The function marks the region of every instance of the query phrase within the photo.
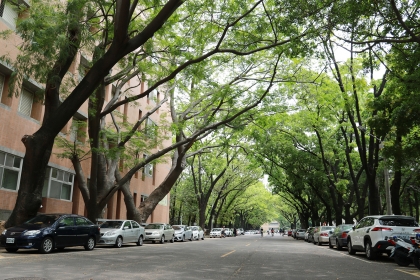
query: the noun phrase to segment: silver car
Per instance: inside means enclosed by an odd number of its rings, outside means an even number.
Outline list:
[[[145,234],[145,229],[135,221],[131,220],[105,220],[100,226],[100,234],[101,236],[98,244],[113,245],[119,249],[123,243],[135,242],[138,246],[142,246]]]
[[[322,245],[322,243],[328,243],[329,241],[329,239],[330,231],[334,230],[335,226],[318,226],[317,228],[316,226],[313,236],[313,243],[315,244]]]
[[[193,233],[193,239],[199,240],[201,240],[199,239],[204,240],[204,233],[203,229],[199,226],[192,226],[190,227]]]
[[[222,236],[221,235],[221,230],[223,229],[219,228],[213,228],[210,232],[210,238],[214,238]]]
[[[189,227],[185,225],[173,225],[172,227],[175,231],[175,241],[184,241],[187,239],[191,241],[193,240],[193,232],[190,227]]]
[[[149,223],[145,228],[145,241],[152,241],[153,244],[157,241],[158,241],[162,244],[166,241],[171,241],[169,242],[173,243],[175,239],[175,232],[171,225],[164,223]]]

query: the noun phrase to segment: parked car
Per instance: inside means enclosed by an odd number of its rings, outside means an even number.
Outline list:
[[[169,242],[173,243],[175,239],[175,232],[171,225],[164,223],[149,223],[145,228],[145,241],[152,241],[153,244],[157,241],[158,241],[162,244],[166,241],[171,241]]]
[[[93,250],[100,238],[100,231],[99,227],[85,217],[73,214],[40,214],[20,225],[6,229],[2,233],[0,237],[0,246],[4,246],[7,252],[15,252],[19,249],[37,249],[42,253],[49,253],[56,248],[60,250],[72,246],[84,246],[86,250]]]
[[[313,243],[314,241],[314,233],[316,228],[314,227],[312,227],[308,229],[307,234],[307,239],[306,241],[310,243]]]
[[[329,247],[332,248],[335,246],[339,250],[343,249],[342,248],[347,246],[347,233],[352,229],[353,225],[354,224],[341,224],[336,227],[330,234],[329,239]]]
[[[318,244],[320,246],[324,243],[328,243],[329,241],[329,239],[330,231],[334,230],[335,226],[319,226],[317,227],[316,227],[314,232],[313,235],[313,242],[314,244]]]
[[[225,228],[224,231],[225,229],[225,235],[226,237],[230,237],[233,236],[233,230],[229,228]]]
[[[367,259],[372,260],[382,253],[390,253],[391,248],[390,244],[386,241],[389,237],[394,236],[405,239],[415,238],[415,235],[420,232],[419,226],[414,217],[399,215],[377,215],[373,216],[367,216],[362,219],[348,232],[347,243],[348,253],[352,255],[359,251],[365,251]]]
[[[304,239],[305,237],[306,229],[298,229],[296,232],[295,237],[298,241],[300,239]]]
[[[287,236],[292,236],[293,232],[293,231],[291,228],[289,231],[288,229]]]
[[[304,241],[308,241],[308,237],[309,233],[314,227],[310,227],[305,231],[304,240]]]
[[[140,226],[136,221],[130,220],[104,220],[100,227],[101,238],[98,243],[99,244],[113,245],[119,249],[123,243],[128,243],[132,242],[137,244],[138,246],[142,246],[145,234],[144,227]]]
[[[204,233],[203,229],[199,226],[191,226],[191,229],[193,233],[193,239],[199,240],[201,240],[199,239],[204,240]]]
[[[184,242],[187,239],[191,241],[193,240],[193,232],[191,228],[191,227],[184,225],[173,225],[172,228],[174,229],[175,233],[175,241],[180,241]]]
[[[243,228],[237,228],[237,235],[239,236],[240,235],[244,235],[245,233]]]
[[[220,228],[213,228],[210,232],[210,238],[214,238],[222,236],[221,235],[221,233],[222,229]]]

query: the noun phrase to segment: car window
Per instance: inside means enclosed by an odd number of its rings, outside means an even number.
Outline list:
[[[139,228],[140,226],[137,222],[133,221],[131,221],[133,228]]]
[[[365,224],[367,219],[365,218],[361,220],[360,220],[358,224],[356,226],[357,229],[364,227]]]
[[[413,227],[417,227],[418,225],[414,218],[409,217],[405,218],[397,217],[383,217],[379,219],[379,223],[382,225],[391,226],[400,226]]]
[[[146,225],[145,229],[164,229],[164,226],[161,224],[150,224]]]
[[[56,215],[39,215],[25,222],[25,224],[33,224],[46,225],[50,225],[54,223],[54,222],[60,217]]]
[[[121,221],[107,221],[105,222],[99,226],[102,228],[121,228],[123,222]]]
[[[76,225],[80,226],[87,225],[91,225],[91,223],[90,223],[85,219],[80,217],[76,217],[78,218],[75,218],[75,221]]]
[[[66,226],[74,226],[74,218],[72,217],[66,217],[64,218],[58,223],[63,224]]]
[[[124,228],[128,227],[128,229],[131,229],[132,228],[131,225],[130,221],[126,221],[124,224]]]

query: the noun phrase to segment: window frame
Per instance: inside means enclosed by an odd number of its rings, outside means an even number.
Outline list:
[[[44,180],[44,184],[42,193],[42,197],[45,197],[51,199],[56,199],[66,201],[72,201],[72,199],[74,188],[74,184],[75,176],[73,173],[59,169],[54,167],[48,166],[47,169],[46,175]],[[60,191],[59,198],[53,197],[51,197],[51,191],[52,181],[56,182],[60,184]],[[70,188],[69,199],[63,198],[62,197],[64,192],[63,191],[63,185],[70,186]],[[71,181],[65,181],[66,175],[71,176]],[[56,177],[53,177],[53,172],[56,171]],[[62,177],[63,179],[59,180],[61,179],[57,177]],[[45,188],[47,188],[45,192],[44,191]]]
[[[1,154],[2,152],[5,156],[4,157],[4,161],[0,163],[0,190],[4,190],[16,192],[19,190],[21,177],[22,172],[23,158],[19,156],[3,151],[0,151]],[[5,175],[4,170],[7,169],[13,171],[18,172],[17,177],[16,183],[16,187],[15,189],[3,188],[4,173]],[[6,165],[7,159],[7,157],[13,157],[12,164],[14,166],[10,166]],[[20,160],[19,168],[15,166],[15,158],[21,159]]]

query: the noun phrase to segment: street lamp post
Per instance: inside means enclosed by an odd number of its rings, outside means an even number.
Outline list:
[[[385,156],[384,157],[384,182],[385,186],[386,206],[386,214],[388,215],[392,215],[392,211],[391,196],[389,181],[389,172],[387,164],[387,160]],[[362,126],[358,126],[358,129],[371,136],[378,140],[379,140],[380,145],[379,146],[380,150],[384,148],[384,143],[381,139],[374,135],[368,132],[367,132],[366,128]]]

